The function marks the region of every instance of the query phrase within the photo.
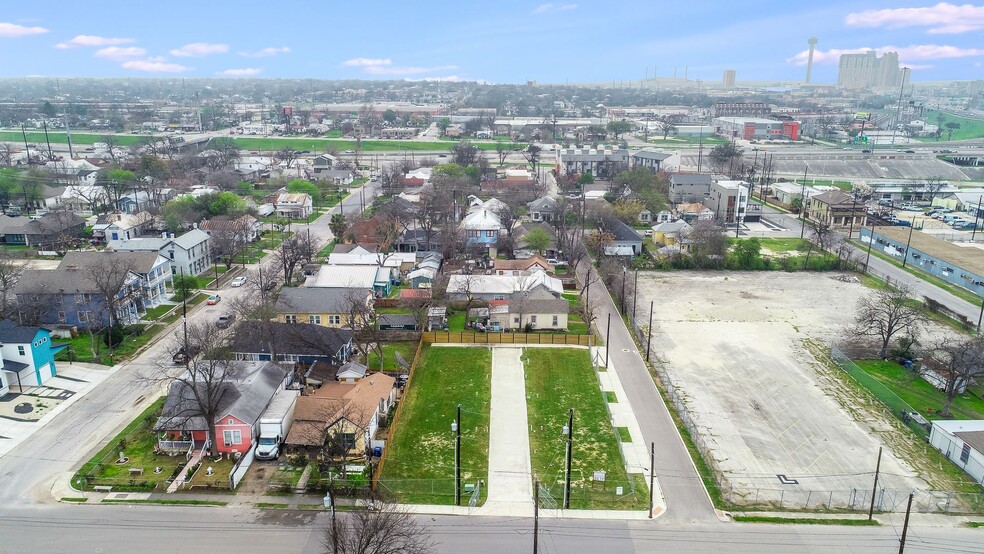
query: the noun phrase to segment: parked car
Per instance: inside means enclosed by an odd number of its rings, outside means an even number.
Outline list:
[[[189,360],[189,356],[184,347],[182,347],[173,355],[172,360],[174,364],[185,364]],[[187,349],[190,351],[190,355],[193,356],[197,355],[199,349],[196,345],[192,345]]]
[[[217,327],[221,329],[225,329],[229,327],[234,322],[235,318],[235,314],[223,314],[218,317],[217,322]]]
[[[230,284],[231,286],[236,288],[241,287],[246,283],[246,279],[244,276],[240,276],[233,279]]]
[[[207,305],[215,305],[219,303],[221,299],[220,295],[215,294],[214,295],[210,295],[207,300]]]

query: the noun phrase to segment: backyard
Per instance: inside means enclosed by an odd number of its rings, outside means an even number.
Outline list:
[[[461,452],[462,481],[468,483],[487,480],[489,443],[491,354],[488,349],[464,347],[431,347],[426,348],[413,374],[398,412],[393,436],[386,449],[378,482],[380,489],[394,495],[401,503],[452,504],[454,497],[454,437],[450,428],[459,403],[462,411]]]
[[[402,341],[400,342],[391,342],[383,343],[383,370],[392,371],[408,371],[399,364],[396,358],[397,352],[409,364],[413,360],[418,343],[411,341]],[[367,366],[372,370],[380,370],[379,356],[376,351],[371,351],[368,356]]]
[[[591,364],[589,351],[585,349],[525,348],[523,352],[530,437],[532,471],[559,506],[563,496],[566,443],[562,430],[567,425],[569,408],[575,408],[572,464],[571,509],[605,509],[640,510],[648,507],[648,489],[642,474],[627,475],[619,449],[619,439],[610,422],[610,416]],[[591,478],[599,471],[605,471],[605,481],[596,482]],[[621,497],[616,494],[616,487],[624,489]]]

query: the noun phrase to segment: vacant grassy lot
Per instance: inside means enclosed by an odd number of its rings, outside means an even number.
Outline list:
[[[945,125],[949,122],[955,122],[960,124],[960,128],[955,130],[952,136],[952,140],[962,140],[979,138],[984,137],[984,120],[966,118],[945,113],[943,113],[943,133],[941,138],[945,140],[948,138],[948,131]],[[935,125],[939,112],[932,110],[925,112],[923,119]]]
[[[73,132],[71,136],[73,145],[89,145],[99,142],[104,142],[105,135],[101,134],[95,134],[77,133]],[[114,135],[116,146],[129,146],[139,144],[144,137],[140,135]],[[0,131],[0,141],[7,142],[15,142],[23,145],[24,137],[20,131]],[[48,130],[48,138],[52,143],[67,144],[68,140],[65,132]],[[46,139],[44,132],[26,132],[27,141],[33,143],[44,143]]]
[[[410,340],[405,342],[393,342],[383,343],[383,369],[390,371],[406,371],[398,362],[396,358],[396,353],[399,353],[408,364],[412,362],[418,343]],[[368,357],[368,361],[367,366],[372,370],[380,370],[379,354],[375,352],[371,352]]]
[[[645,509],[648,505],[648,490],[642,475],[627,475],[619,450],[619,440],[610,422],[605,400],[592,369],[589,351],[581,349],[525,348],[523,352],[530,433],[531,461],[533,473],[547,487],[558,504],[562,502],[566,445],[562,430],[568,420],[568,409],[575,408],[572,464],[571,509]],[[594,471],[606,471],[605,483],[592,483]],[[615,495],[615,487],[623,487],[623,496]],[[631,495],[630,478],[636,487],[635,497]]]
[[[461,465],[463,483],[473,483],[479,480],[487,480],[488,463],[491,379],[491,354],[488,349],[461,347],[427,347],[407,389],[392,440],[388,446],[379,482],[381,489],[395,495],[401,503],[452,504],[454,496],[454,436],[450,428],[459,402],[462,409]]]
[[[874,378],[885,385],[906,402],[928,419],[939,419],[945,395],[924,379],[918,377],[898,364],[890,361],[874,360],[859,360],[855,363]],[[984,400],[969,390],[955,398],[950,411],[955,419],[984,419]]]

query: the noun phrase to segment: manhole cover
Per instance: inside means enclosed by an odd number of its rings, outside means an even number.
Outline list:
[[[20,414],[26,414],[34,411],[34,406],[30,403],[26,403],[17,404],[14,408],[14,412]]]
[[[631,352],[631,350],[629,349],[622,349],[623,352]]]

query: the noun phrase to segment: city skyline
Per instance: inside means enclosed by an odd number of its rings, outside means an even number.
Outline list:
[[[981,77],[984,49],[979,47],[980,30],[984,28],[984,5],[919,2],[873,2],[859,10],[856,3],[837,1],[818,6],[766,2],[752,9],[725,3],[653,6],[639,1],[626,1],[614,6],[596,2],[503,2],[491,7],[437,3],[426,8],[381,2],[313,8],[301,3],[279,4],[274,12],[265,3],[245,2],[232,7],[176,1],[167,10],[153,11],[150,6],[109,1],[90,6],[67,6],[55,11],[22,4],[7,6],[0,20],[0,43],[9,52],[0,76],[124,77],[129,76],[246,77],[346,79],[418,79],[520,83],[530,80],[548,83],[638,80],[647,76],[676,77],[720,82],[723,70],[735,69],[737,81],[804,81],[810,37],[817,36],[811,82],[835,84],[841,54],[898,52],[901,65],[911,68],[913,81],[965,80]],[[366,19],[382,12],[383,20]]]

